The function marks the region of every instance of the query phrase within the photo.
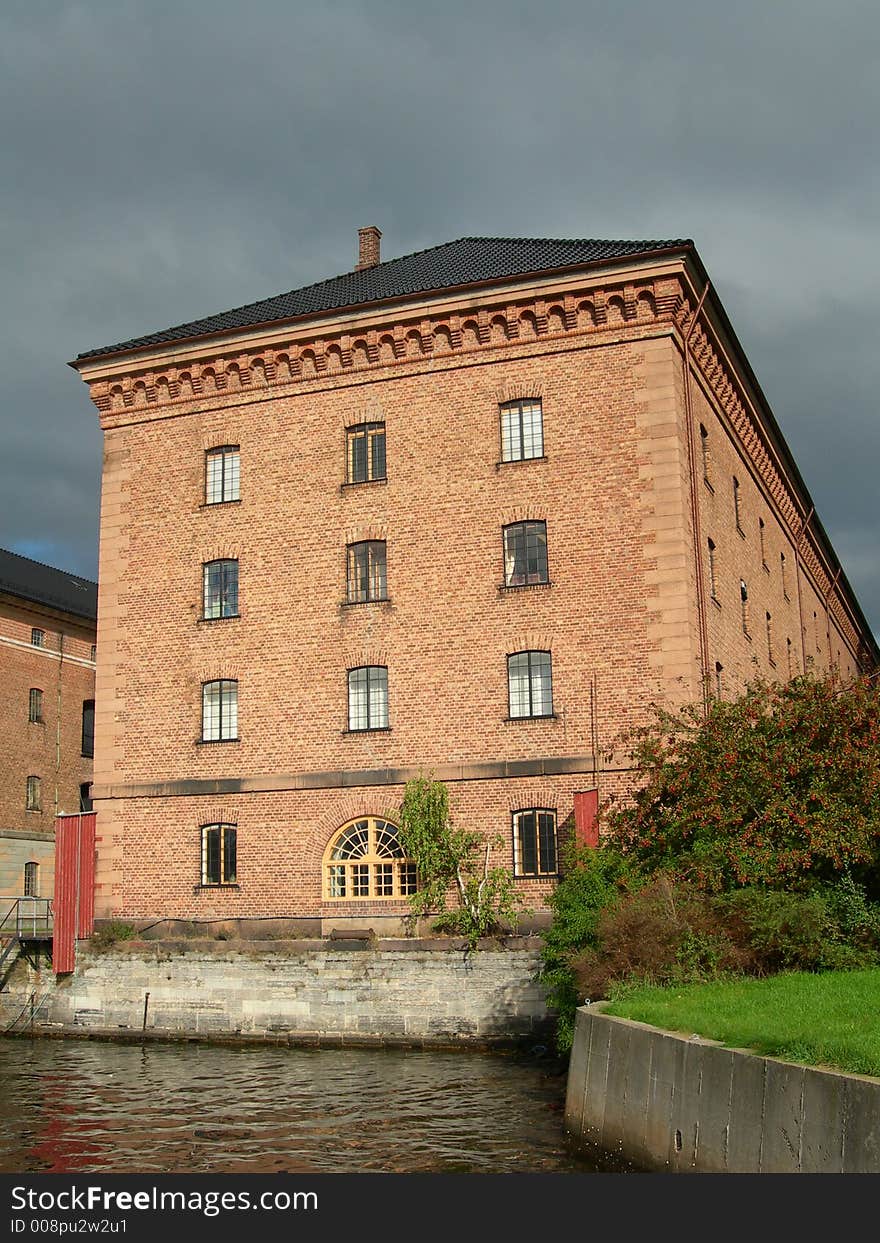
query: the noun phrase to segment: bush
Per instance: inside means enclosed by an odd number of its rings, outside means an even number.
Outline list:
[[[609,996],[613,985],[621,983],[686,983],[709,979],[742,970],[748,956],[730,935],[711,898],[693,887],[676,883],[667,875],[660,875],[637,891],[628,893],[618,904],[601,912],[594,944],[572,957],[571,964],[580,994],[593,1000]]]
[[[859,906],[859,890],[853,886],[845,896],[834,888],[802,894],[752,888],[739,890],[717,899],[715,904],[731,935],[749,956],[745,966],[749,974],[766,975],[786,970],[818,971],[857,969],[878,962],[878,941],[869,935],[856,935],[851,922]],[[863,915],[870,916],[865,902]]]
[[[749,886],[808,890],[818,883],[833,884],[848,874],[873,897],[880,897],[880,687],[863,679],[843,688],[832,679],[797,678],[785,685],[754,683],[734,702],[714,701],[705,720],[700,705],[689,705],[675,713],[656,708],[654,722],[631,737],[632,758],[642,783],[629,805],[609,810],[605,824],[611,840],[650,872],[667,869],[714,893]]]
[[[573,987],[579,999],[608,997],[623,984],[685,984],[740,974],[763,976],[787,970],[815,971],[856,969],[880,962],[880,938],[866,931],[857,939],[839,914],[841,899],[826,892],[790,893],[763,888],[749,888],[715,896],[661,873],[650,882],[626,894],[600,912],[592,942],[569,956]],[[875,912],[867,903],[860,907],[858,889],[848,890],[845,920],[860,920],[859,927],[872,929]]]
[[[106,949],[121,941],[132,939],[138,933],[134,926],[126,922],[113,920],[100,925],[93,934],[90,940],[93,947],[99,949]]]
[[[485,839],[477,833],[453,825],[450,819],[448,793],[444,783],[421,777],[407,782],[400,813],[399,839],[405,854],[416,863],[419,888],[408,898],[413,918],[434,912],[438,914],[434,927],[438,930],[462,935],[467,938],[469,948],[474,950],[480,938],[515,927],[522,901],[509,870],[503,866],[489,867],[492,847],[501,843]],[[451,910],[447,910],[447,895],[451,889],[455,894],[459,905]]]
[[[564,854],[562,879],[549,899],[554,921],[543,934],[541,979],[547,992],[548,1003],[557,1016],[556,1042],[560,1051],[567,1051],[571,1046],[576,1007],[584,1001],[572,968],[572,959],[583,947],[596,944],[598,924],[603,911],[614,906],[628,889],[640,883],[638,872],[629,860],[610,847],[601,849],[570,849]]]

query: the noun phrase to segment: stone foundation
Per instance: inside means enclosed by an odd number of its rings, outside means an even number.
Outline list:
[[[544,992],[536,977],[540,963],[537,938],[510,938],[504,943],[490,942],[472,954],[446,940],[170,941],[126,941],[101,951],[81,941],[74,974],[56,979],[49,964],[18,960],[0,993],[0,1027],[3,1031],[141,1038],[265,1039],[274,1041],[410,1045],[493,1044],[545,1037],[548,1018]]]

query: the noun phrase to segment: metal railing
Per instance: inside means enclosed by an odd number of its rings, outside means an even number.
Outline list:
[[[6,903],[10,904],[0,923],[0,937],[12,937],[18,940],[45,940],[52,937],[54,920],[51,899],[31,897],[0,897],[0,910]]]

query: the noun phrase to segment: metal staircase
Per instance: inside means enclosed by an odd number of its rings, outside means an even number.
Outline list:
[[[0,906],[7,901],[10,905],[0,924],[0,973],[2,973],[4,965],[15,951],[30,943],[51,942],[53,935],[53,917],[51,900],[31,897],[20,897],[16,898],[0,898]]]

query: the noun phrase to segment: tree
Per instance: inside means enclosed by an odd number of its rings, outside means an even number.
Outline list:
[[[880,696],[877,685],[863,678],[844,688],[834,681],[803,677],[783,685],[755,682],[732,702],[715,701],[705,719],[695,704],[674,712],[655,707],[655,719],[632,737],[632,758],[642,784],[631,800],[604,813],[608,838],[648,872],[663,869],[713,892],[761,884],[778,889],[804,889],[849,875],[875,897],[880,889]]]
[[[401,809],[399,838],[405,854],[417,864],[418,889],[409,899],[414,915],[439,914],[435,927],[466,936],[472,949],[481,936],[489,935],[508,923],[515,923],[520,900],[509,871],[502,867],[489,867],[493,842],[472,831],[453,826],[450,820],[447,789],[442,782],[420,777],[407,782]],[[457,895],[458,907],[450,911],[447,907],[447,895],[451,889]]]

